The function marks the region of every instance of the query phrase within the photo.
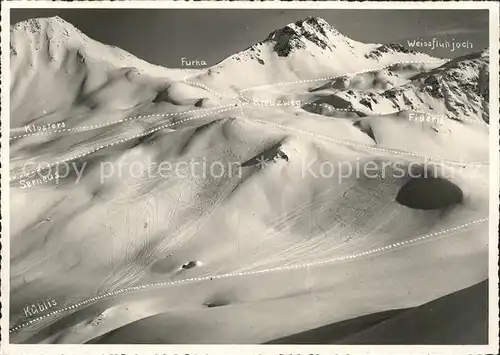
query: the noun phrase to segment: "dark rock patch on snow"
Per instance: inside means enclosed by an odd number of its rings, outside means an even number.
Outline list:
[[[463,200],[463,192],[459,187],[447,179],[441,178],[428,177],[426,178],[415,178],[410,180],[400,189],[396,197],[397,202],[412,209],[427,210],[437,210],[446,208],[462,202]]]

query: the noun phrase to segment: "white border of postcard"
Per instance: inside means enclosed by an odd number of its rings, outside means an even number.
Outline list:
[[[277,1],[255,2],[199,1],[195,2],[175,1],[78,1],[71,2],[54,1],[3,1],[1,12],[1,47],[2,51],[1,60],[1,109],[2,133],[1,158],[2,162],[1,207],[2,222],[1,298],[2,308],[1,331],[1,354],[15,355],[66,354],[84,355],[91,354],[187,354],[191,355],[204,354],[262,354],[385,354],[480,354],[497,353],[499,348],[498,307],[498,264],[499,178],[499,120],[495,113],[499,112],[499,57],[499,5],[495,2],[464,1],[456,2],[418,2],[414,1],[390,2],[362,1],[364,2],[308,1]],[[428,345],[396,345],[392,346],[372,345],[206,345],[179,344],[175,345],[44,345],[9,344],[9,188],[9,132],[9,105],[10,85],[9,70],[3,70],[10,67],[9,59],[10,9],[14,8],[106,8],[110,9],[127,8],[168,8],[173,9],[190,8],[260,9],[357,9],[361,11],[367,9],[488,9],[490,24],[490,148],[490,202],[489,225],[490,236],[489,281],[489,345],[436,346]]]

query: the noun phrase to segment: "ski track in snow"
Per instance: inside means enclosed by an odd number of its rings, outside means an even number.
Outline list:
[[[485,166],[489,166],[489,162],[466,162],[446,159],[439,157],[429,156],[413,152],[401,150],[397,150],[368,145],[351,141],[338,139],[333,137],[320,134],[301,129],[280,124],[264,120],[257,119],[249,120],[245,121],[269,125],[278,128],[318,138],[324,140],[344,145],[376,151],[380,152],[413,157],[428,160],[438,161],[439,162],[457,166],[473,166],[478,167]]]
[[[379,71],[395,65],[408,64],[444,64],[447,62],[444,60],[437,61],[403,61],[392,63],[386,65],[381,67],[354,72],[341,74],[338,75],[312,79],[299,80],[295,81],[281,82],[250,87],[242,90],[239,92],[241,93],[246,91],[259,89],[264,88],[294,84],[308,83],[320,81],[331,80],[339,78],[345,76],[353,76],[367,73],[375,71]]]
[[[244,103],[237,98],[237,105],[223,105],[209,109],[212,110],[223,108],[218,111],[212,112],[198,116],[187,118],[174,123],[166,124],[139,134],[97,147],[88,152],[79,154],[74,156],[51,164],[27,173],[15,176],[10,178],[11,182],[60,164],[87,156],[108,147],[150,134],[160,130],[193,120],[229,111],[239,106],[242,116],[241,118],[247,122],[252,122],[259,123],[294,132],[310,136],[340,144],[350,146],[398,155],[402,155],[437,161],[451,165],[460,166],[474,166],[478,167],[485,166],[489,166],[489,162],[469,162],[450,160],[438,157],[429,156],[413,152],[378,147],[335,138],[301,129],[280,124],[264,120],[254,119],[248,119],[244,114],[243,109]],[[161,116],[164,114],[155,114]]]
[[[308,102],[303,105],[306,106],[314,106],[319,107],[330,108],[335,111],[346,112],[350,112],[355,113],[359,111],[352,108],[338,108],[326,103],[320,103]],[[286,107],[285,105],[281,105],[276,103],[275,104],[266,102],[261,100],[252,100],[250,101],[247,99],[246,103],[258,106],[269,107],[278,107],[282,106]],[[459,119],[469,122],[483,125],[488,126],[484,121],[474,119],[464,118]],[[372,110],[371,113],[375,115],[387,115],[396,114],[403,111],[385,112],[378,112]],[[413,112],[421,114],[426,114],[426,111],[412,110]],[[446,116],[440,115],[434,115],[432,116],[443,118],[447,118]]]
[[[243,103],[249,104],[251,103],[241,94],[246,91],[268,87],[312,82],[330,80],[345,76],[352,76],[374,71],[382,70],[391,66],[403,64],[410,64],[441,63],[441,61],[402,61],[400,62],[392,63],[379,68],[369,69],[351,73],[346,73],[334,76],[312,79],[284,82],[251,87],[241,90],[238,97],[232,97],[227,94],[217,92],[200,83],[189,81],[187,76],[183,80],[186,84],[195,85],[223,98],[230,98],[236,100],[236,106],[240,107],[242,118],[246,121],[251,121],[270,125],[275,127],[300,133],[341,144],[374,150],[376,151],[416,157],[426,159],[435,160],[452,165],[464,166],[489,166],[488,162],[466,162],[450,160],[437,157],[428,156],[416,153],[371,146],[339,139],[314,133],[300,129],[279,124],[263,120],[250,120],[245,117],[243,110]],[[99,147],[95,149],[58,162],[55,162],[50,165],[25,174],[15,176],[10,178],[11,182],[47,168],[50,168],[58,164],[80,158],[110,146],[117,144],[152,133],[161,129],[167,128],[173,125],[203,117],[210,116],[206,114],[179,121],[171,125],[164,125],[153,130],[149,131]],[[100,128],[111,124],[122,123],[133,119],[157,116],[168,116],[179,115],[184,113],[197,112],[201,110],[193,110],[189,111],[174,113],[166,113],[136,116],[118,121],[100,125],[86,127],[92,129]],[[228,111],[232,104],[213,107],[205,110],[227,109],[214,112],[215,114]],[[10,139],[19,138],[20,136],[19,136]],[[55,133],[55,131],[46,133]],[[58,131],[66,131],[64,129]]]
[[[225,112],[229,111],[235,108],[234,106],[231,108],[227,108],[201,115],[187,118],[179,121],[167,124],[142,132],[131,137],[124,138],[111,143],[99,146],[85,153],[81,153],[66,159],[56,162],[52,163],[48,165],[25,174],[18,175],[10,178],[10,181],[12,181],[26,177],[30,175],[52,167],[62,163],[70,161],[81,158],[106,148],[138,138],[142,137],[147,135],[161,130],[167,128],[183,123],[204,117],[211,116],[216,114]]]
[[[202,111],[207,111],[225,108],[227,107],[234,106],[231,104],[223,105],[217,106],[210,108],[176,112],[172,113],[162,113],[142,115],[134,116],[123,119],[105,123],[87,126],[82,126],[71,128],[52,130],[47,130],[42,132],[28,133],[21,135],[10,137],[9,140],[12,140],[29,136],[47,135],[55,133],[77,131],[87,131],[97,129],[116,124],[131,121],[137,119],[143,118],[158,117],[168,117],[181,115],[190,113],[194,113]]]
[[[201,88],[202,88],[211,93],[222,98],[232,99],[237,100],[238,98],[238,96],[228,95],[230,94],[221,93],[217,92],[201,83],[190,81],[189,81],[186,76],[183,80],[186,84],[195,86]]]
[[[273,272],[291,270],[346,261],[362,257],[371,255],[375,253],[398,249],[406,245],[413,244],[423,241],[432,241],[430,238],[442,235],[453,235],[449,232],[455,232],[461,229],[488,221],[488,218],[483,218],[439,231],[427,234],[401,242],[394,243],[381,247],[368,250],[360,253],[314,262],[265,269],[253,271],[230,273],[208,276],[189,278],[175,281],[171,281],[124,288],[116,291],[93,297],[88,299],[38,317],[9,329],[9,333],[11,333],[25,327],[33,324],[53,315],[83,307],[97,301],[110,297],[138,290],[159,287],[166,287],[175,285],[206,281],[217,279],[221,279],[270,273]]]
[[[404,61],[389,64],[384,67],[320,78],[276,83],[251,87],[241,90],[237,97],[217,92],[200,83],[190,81],[184,77],[184,82],[204,89],[220,97],[234,100],[237,104],[222,105],[211,108],[172,113],[165,113],[135,116],[103,124],[84,127],[80,127],[28,134],[12,137],[11,140],[32,135],[39,135],[73,131],[85,131],[125,122],[140,118],[182,115],[188,113],[203,111],[220,110],[202,115],[188,118],[170,124],[166,124],[128,138],[122,139],[106,145],[100,146],[87,153],[83,153],[59,162],[53,163],[50,167],[91,154],[99,150],[185,122],[200,118],[232,110],[230,107],[240,107],[242,119],[246,121],[259,123],[312,136],[337,143],[399,155],[404,155],[429,159],[436,159],[442,162],[454,165],[472,165],[487,166],[489,163],[469,163],[449,160],[421,155],[417,153],[381,148],[343,140],[318,134],[300,129],[262,120],[249,120],[244,113],[243,106],[253,103],[243,96],[243,92],[258,89],[285,85],[307,83],[334,79],[345,76],[351,76],[384,69],[394,65],[405,64],[442,63],[442,61]],[[489,218],[483,218],[439,231],[431,233],[401,242],[394,243],[381,247],[375,248],[359,253],[320,261],[258,270],[189,278],[175,281],[171,281],[124,288],[97,296],[88,299],[38,317],[9,329],[9,334],[54,315],[86,306],[96,301],[128,292],[157,287],[164,287],[225,278],[246,276],[298,269],[314,266],[346,261],[386,251],[398,249],[403,246],[423,241],[431,241],[433,237],[444,235],[452,235],[449,233],[477,224],[486,222]],[[32,174],[33,172],[26,174],[12,177],[11,181]],[[348,109],[334,109],[340,111],[348,111]],[[35,172],[43,170],[38,168]]]

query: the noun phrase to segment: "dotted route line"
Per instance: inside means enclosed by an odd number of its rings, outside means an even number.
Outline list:
[[[243,89],[239,92],[237,97],[215,91],[203,84],[197,82],[189,81],[186,76],[183,80],[186,84],[193,85],[204,89],[214,94],[223,98],[235,99],[239,102],[243,101],[244,102],[256,105],[261,105],[261,104],[244,96],[242,92],[260,88],[284,85],[311,82],[329,80],[345,76],[357,75],[369,72],[381,70],[391,66],[402,64],[441,63],[434,61],[401,61],[378,68],[371,69],[350,73],[340,74],[340,75],[314,79],[310,79],[286,82],[282,82],[251,87]],[[103,127],[136,119],[152,117],[166,117],[201,111],[222,108],[232,106],[230,105],[224,105],[211,108],[164,114],[152,114],[135,116],[102,124],[64,129],[60,129],[52,131],[29,133],[8,138],[11,140],[28,136],[42,135],[46,135],[54,133],[77,131],[83,131],[101,128]],[[349,112],[354,112],[354,111],[347,109],[334,108],[338,111]],[[278,106],[280,105],[266,103],[266,106]],[[321,104],[308,103],[308,105],[317,105],[321,106]],[[386,113],[372,112],[380,115]],[[475,120],[464,119],[474,122],[479,122]]]
[[[260,100],[250,100],[246,99],[245,103],[254,104],[252,105],[267,107],[291,107],[298,106],[290,103],[287,104],[283,103],[274,103],[266,101]],[[320,103],[306,102],[301,106],[314,106],[319,107],[330,108],[336,111],[347,112],[359,112],[352,107],[348,108],[337,108],[330,104],[324,103]],[[429,114],[428,112],[417,110],[407,110],[414,112],[418,114],[423,114],[444,119],[444,118],[448,119],[448,117],[443,115],[437,114]],[[404,111],[384,112],[371,111],[372,114],[379,115],[384,115],[395,114]],[[468,121],[474,123],[479,123],[486,124],[480,120],[471,119],[463,117],[465,118],[460,118],[460,120]]]
[[[257,119],[247,120],[247,121],[269,125],[286,130],[292,131],[340,144],[350,146],[382,152],[415,157],[431,160],[435,160],[452,165],[465,166],[489,166],[489,163],[485,162],[464,162],[444,159],[438,157],[428,156],[417,153],[401,150],[397,150],[368,145],[345,140],[343,140],[304,130],[268,121]]]
[[[382,70],[395,65],[404,64],[443,64],[443,61],[403,61],[390,64],[379,68],[369,69],[352,73],[348,73],[332,76],[314,79],[299,80],[297,81],[281,82],[251,87],[243,89],[239,91],[239,100],[251,104],[261,106],[294,106],[292,105],[282,105],[259,100],[251,99],[243,95],[243,92],[252,90],[277,86],[296,84],[319,81],[332,80],[340,77],[353,76],[370,72]],[[486,125],[486,123],[480,120],[476,120],[463,117],[460,120]],[[374,115],[384,115],[397,113],[402,111],[397,111],[388,113],[371,111]],[[353,109],[346,109],[336,108],[332,106],[334,110],[345,112],[357,112]],[[411,110],[417,113],[428,114],[427,112],[416,110]],[[306,103],[308,105],[324,106],[324,104]],[[440,115],[436,115],[447,119],[448,117]]]
[[[331,108],[336,111],[347,112],[358,112],[353,108],[338,108],[333,106],[325,103],[305,103],[304,106],[314,106],[318,107]],[[380,112],[372,111],[373,114],[378,115],[391,114],[389,113],[384,113]]]
[[[16,180],[30,175],[52,167],[62,163],[80,158],[96,152],[105,148],[113,146],[127,141],[147,135],[166,128],[174,126],[179,124],[197,119],[208,116],[216,115],[216,114],[232,110],[236,108],[233,104],[232,107],[218,110],[219,111],[211,112],[205,114],[184,119],[180,120],[180,121],[167,124],[149,130],[135,135],[131,137],[129,137],[107,144],[98,146],[90,151],[76,155],[66,159],[48,165],[25,174],[15,176],[10,178],[10,181]]]
[[[235,99],[238,97],[235,97],[235,96],[217,92],[208,87],[203,84],[200,83],[187,80],[185,77],[183,81],[187,84],[199,87],[204,89],[216,95],[216,96],[220,96],[222,98]]]
[[[28,136],[42,135],[46,135],[55,133],[75,131],[85,131],[92,130],[112,125],[129,121],[136,119],[144,118],[157,117],[167,117],[176,116],[184,114],[218,109],[233,106],[233,103],[228,105],[223,105],[210,108],[192,110],[172,113],[158,113],[154,114],[140,115],[101,124],[62,129],[54,130],[49,130],[41,132],[29,133],[8,138],[11,140]]]
[[[53,315],[80,307],[107,297],[121,294],[125,292],[154,287],[158,287],[232,277],[254,275],[280,271],[296,269],[353,259],[392,249],[441,235],[476,224],[486,222],[488,218],[478,220],[408,240],[373,249],[357,254],[320,261],[282,267],[270,268],[261,270],[199,277],[131,287],[94,297],[78,303],[33,319],[10,329],[9,332],[13,332]],[[216,92],[202,84],[189,81],[185,78],[184,82],[204,89],[221,97],[235,99],[239,104],[244,120],[248,120],[244,115],[242,102],[251,103],[242,93],[246,91],[267,87],[330,80],[345,76],[357,75],[365,73],[384,69],[391,66],[402,64],[438,63],[434,61],[403,61],[390,64],[380,68],[369,69],[362,71],[321,78],[277,83],[251,87],[241,90],[238,97],[232,97],[228,95]],[[272,125],[284,129],[291,130],[343,144],[351,145],[380,151],[420,157],[428,159],[436,159],[455,164],[466,165],[487,165],[482,163],[464,163],[429,157],[414,153],[367,146],[353,142],[345,141],[295,128],[260,120],[253,121]],[[86,153],[80,154],[57,163],[53,163],[45,168],[51,167],[60,163],[86,156],[104,148],[146,135],[171,126],[199,118],[232,110],[228,108],[223,110],[185,119],[171,124],[164,125],[143,133],[105,145],[100,146]],[[109,125],[137,118],[174,115],[200,111],[203,109],[169,114],[157,114],[137,116],[105,124]],[[35,133],[32,135],[56,133],[54,132],[82,129],[77,127],[72,129],[64,129],[51,132]],[[10,181],[32,174],[32,173],[12,177]],[[88,127],[101,128],[101,124]],[[26,135],[10,138],[12,139],[22,137]],[[42,170],[38,168],[35,172]]]
[[[314,266],[328,264],[340,261],[346,261],[374,254],[375,253],[391,250],[410,244],[430,239],[430,238],[442,235],[477,224],[486,222],[489,218],[484,218],[439,231],[420,236],[415,238],[400,242],[393,243],[382,247],[367,250],[367,251],[350,255],[328,259],[321,261],[271,268],[253,271],[234,273],[230,273],[208,276],[197,277],[173,281],[162,282],[124,288],[116,291],[100,295],[63,308],[38,317],[9,329],[10,333],[18,330],[48,317],[67,311],[85,306],[93,302],[101,300],[108,297],[122,294],[126,292],[134,291],[149,288],[170,286],[182,284],[235,277],[263,274],[280,271],[299,269]]]
[[[239,108],[240,108],[241,118],[242,119],[245,121],[248,121],[248,119],[245,114],[244,111],[243,107],[247,104],[244,100],[243,102],[239,97],[235,99],[238,104]]]
[[[402,64],[437,63],[434,61],[430,62],[420,61],[403,61],[386,65],[381,68],[369,69],[352,73],[343,74],[329,77],[278,83],[261,86],[247,88],[240,91],[238,97],[230,97],[225,94],[218,93],[202,84],[189,81],[184,77],[185,83],[201,87],[208,91],[220,96],[234,99],[240,107],[244,120],[249,120],[244,116],[242,103],[252,103],[242,93],[251,89],[266,87],[306,82],[311,82],[332,79],[344,76],[355,75],[368,72],[380,70],[392,66]],[[413,156],[427,159],[440,160],[447,163],[457,165],[474,165],[485,166],[489,164],[477,162],[468,163],[443,159],[434,157],[426,156],[416,153],[393,150],[365,145],[357,143],[341,140],[326,136],[270,122],[261,120],[252,120],[252,121],[275,126],[283,129],[290,130],[343,144],[391,153]],[[97,148],[89,152],[77,155],[59,162],[57,162],[29,173],[12,177],[10,181],[15,180],[54,166],[60,163],[80,158],[87,155],[110,146],[154,132],[154,129],[152,132],[144,133],[125,139],[120,140]],[[207,114],[180,121],[174,124],[178,124],[190,120],[206,116]],[[163,115],[161,114],[153,114],[151,115],[143,115],[137,117],[151,117],[154,115]],[[166,125],[155,129],[156,130],[163,129],[170,125]],[[224,112],[230,109],[214,112],[213,114]],[[186,113],[200,110],[185,111]],[[180,113],[172,113],[175,114],[182,114]]]
[[[353,108],[348,108],[344,109],[335,107],[331,105],[324,103],[305,103],[304,106],[310,106],[308,105],[320,107],[331,108],[336,111],[347,112],[355,112],[360,111]],[[447,116],[438,114],[431,114],[428,112],[417,110],[407,110],[418,114],[427,115],[433,118],[449,119]],[[463,117],[458,119],[461,121],[465,121],[478,124],[487,125],[484,121]],[[384,112],[370,111],[376,115],[385,115],[396,114],[404,111]],[[280,106],[278,105],[270,105],[273,106]],[[416,122],[419,122],[419,121],[415,119]],[[422,123],[426,121],[421,121]]]
[[[315,82],[319,81],[332,80],[340,77],[357,75],[375,71],[383,70],[389,67],[402,64],[443,64],[447,61],[402,61],[400,62],[392,63],[378,68],[368,69],[361,71],[341,74],[337,75],[313,79],[300,80],[261,85],[247,88],[241,90],[241,92],[246,92],[246,91],[277,86]]]

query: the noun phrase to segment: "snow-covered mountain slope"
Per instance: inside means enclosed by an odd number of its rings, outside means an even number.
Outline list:
[[[455,59],[430,71],[422,72],[410,77],[408,83],[399,86],[395,86],[385,91],[347,90],[338,90],[335,95],[349,102],[352,108],[365,114],[376,113],[387,113],[404,110],[426,112],[437,117],[445,118],[463,121],[489,122],[489,113],[488,108],[489,102],[488,87],[489,65],[487,51],[483,51]]]
[[[453,93],[452,107],[482,118],[476,98],[486,96],[485,56],[458,60],[443,66],[440,59],[427,66],[419,61],[433,58],[392,46],[351,41],[320,19],[307,19],[273,32],[266,40],[200,73],[195,72],[184,82],[184,71],[158,68],[89,39],[58,19],[39,19],[34,34],[28,22],[13,28],[11,108],[10,272],[11,342],[85,342],[121,328],[110,341],[133,335],[137,341],[196,342],[262,342],[369,313],[418,305],[486,279],[488,272],[488,164],[488,125],[449,117],[442,126],[410,119],[410,104],[403,102],[418,97],[438,108],[445,98],[434,98],[425,81],[432,76]],[[399,196],[402,189],[417,178],[407,175],[412,168],[435,178],[416,195],[404,198],[415,204],[422,196],[441,204],[433,208],[416,208]],[[59,312],[31,323],[23,308],[49,296],[57,300]],[[88,130],[60,130],[19,136],[25,123],[42,124],[61,120],[71,127],[87,126]],[[48,164],[53,168],[64,162],[59,179],[36,182],[36,163]],[[452,187],[451,202],[437,192],[432,182],[446,180]],[[368,107],[361,102],[364,97],[385,101],[387,107]],[[307,79],[308,81],[255,89],[248,86]],[[331,113],[310,109],[306,103],[330,105]],[[403,101],[383,98],[384,93],[400,90]],[[276,99],[301,101],[301,105],[275,106]],[[310,80],[319,76],[342,76],[346,79]],[[271,101],[269,106],[252,99]]]
[[[335,324],[330,324],[323,327],[273,340],[270,344],[347,344],[351,345],[372,344],[431,344],[435,345],[486,344],[488,331],[488,280],[419,306],[408,309],[401,309],[363,316]],[[439,329],[439,333],[434,330]]]
[[[278,82],[313,79],[346,73],[353,73],[362,70],[380,68],[387,65],[400,62],[431,63],[435,66],[445,61],[419,52],[402,50],[396,46],[376,44],[366,44],[353,40],[342,34],[324,20],[317,17],[310,17],[304,20],[289,24],[283,28],[273,32],[264,40],[236,54],[231,56],[212,68],[208,73],[200,75],[197,79],[206,84],[224,90],[269,84]]]
[[[107,120],[112,121],[109,116],[116,119],[119,113],[130,114],[135,108],[147,105],[157,96],[158,92],[166,89],[174,82],[179,81],[194,72],[175,69],[170,69],[150,64],[116,47],[105,45],[93,40],[59,17],[33,19],[21,22],[11,27],[10,63],[11,67],[11,128],[18,128],[23,131],[25,125],[50,122],[65,121],[67,128],[79,125],[101,123]]]
[[[138,72],[159,76],[172,76],[180,72],[151,64],[130,54],[117,47],[105,45],[90,38],[60,17],[56,16],[49,18],[38,18],[20,22],[11,27],[11,56],[26,55],[30,51],[31,64],[35,65],[39,62],[47,59],[56,66],[66,59],[70,50],[77,51],[85,63],[102,62],[113,68],[132,67],[137,68]]]

